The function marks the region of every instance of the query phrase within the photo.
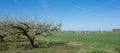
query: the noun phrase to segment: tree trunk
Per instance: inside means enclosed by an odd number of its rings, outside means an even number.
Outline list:
[[[3,37],[0,37],[0,41],[1,43],[4,42]]]
[[[29,40],[33,48],[34,47],[35,48],[36,47],[34,43],[34,40],[31,38],[29,38]]]
[[[36,45],[34,43],[34,39],[31,38],[30,35],[29,36],[27,32],[24,32],[24,35],[27,36],[28,40],[29,38],[29,41],[33,48],[36,48]]]
[[[27,29],[25,29],[21,27],[17,26],[13,26],[13,28],[16,28],[20,30],[21,32],[22,30],[23,35],[24,35],[28,38],[31,45],[32,46],[27,47],[31,49],[33,48],[37,48],[36,47],[34,43],[34,38],[33,40],[31,36],[30,38],[30,34],[29,36]]]

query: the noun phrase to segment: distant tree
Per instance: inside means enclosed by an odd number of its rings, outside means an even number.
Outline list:
[[[29,39],[30,45],[31,43],[32,48],[36,48],[37,46],[35,44],[35,40],[36,36],[41,35],[42,35],[46,37],[52,34],[50,33],[54,31],[59,31],[61,27],[61,23],[56,23],[56,24],[52,22],[41,22],[34,20],[30,20],[28,21],[21,21],[14,23],[11,25],[14,32],[14,34],[21,34],[25,36]]]
[[[120,32],[120,29],[112,29],[113,32]]]

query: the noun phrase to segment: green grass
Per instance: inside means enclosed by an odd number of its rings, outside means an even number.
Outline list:
[[[65,45],[60,45],[54,46],[47,48],[40,48],[29,50],[21,50],[23,51],[19,50],[11,50],[3,51],[3,53],[9,53],[7,52],[12,53],[119,53],[120,49],[120,32],[112,32],[98,33],[94,33],[92,32],[87,34],[83,33],[79,33],[67,32],[56,32],[52,35],[54,36],[50,36],[46,38],[45,38],[41,36],[38,36],[36,40],[40,40],[51,41],[59,41],[68,43]]]
[[[98,33],[94,33],[92,32],[87,34],[83,33],[79,33],[67,32],[60,32],[58,33],[58,32],[54,34],[54,35],[47,38],[44,38],[45,39],[48,40],[46,39],[57,41],[62,41],[67,42],[71,44],[73,44],[85,46],[93,47],[93,49],[97,49],[112,50],[116,50],[116,48],[120,48],[120,32],[112,32]],[[42,39],[43,39],[43,38],[44,37],[39,36],[41,37],[37,37]],[[118,51],[120,51],[119,49]]]
[[[88,33],[90,34],[79,33],[65,32],[58,32],[60,33],[56,33],[52,36],[45,38],[46,39],[59,41],[57,40],[62,41],[64,41],[74,43],[79,43],[83,44],[81,43],[86,44],[96,45],[97,43],[98,46],[102,46],[105,45],[103,46],[115,47],[119,47],[120,49],[120,33],[118,32],[113,32],[99,33]],[[41,36],[39,37],[38,38],[38,39],[42,37]]]

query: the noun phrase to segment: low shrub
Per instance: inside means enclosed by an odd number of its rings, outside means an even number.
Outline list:
[[[102,50],[93,50],[89,52],[85,52],[88,53],[108,53]]]
[[[9,46],[5,43],[1,43],[0,46],[0,51],[8,50],[9,48]]]
[[[120,48],[115,48],[116,51],[118,51],[118,53],[120,53]]]
[[[57,45],[65,45],[66,43],[67,42],[59,41],[49,41],[51,42],[44,41],[40,41],[42,42],[38,42],[38,45],[41,47],[49,47]]]
[[[16,45],[16,49],[21,48],[27,46],[27,44],[17,43],[16,43],[15,47]]]

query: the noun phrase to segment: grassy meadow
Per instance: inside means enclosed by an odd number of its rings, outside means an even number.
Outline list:
[[[50,47],[46,47],[42,48],[41,46],[41,48],[37,48],[30,50],[15,49],[11,49],[3,51],[0,52],[1,53],[120,53],[120,32],[103,32],[105,33],[97,32],[82,33],[74,32],[54,32],[52,36],[47,36],[49,37],[45,38],[41,36],[37,36],[36,40],[37,42],[41,42],[41,40],[43,40],[47,42],[55,42],[66,43],[64,44],[54,45]],[[19,43],[17,44],[20,44],[25,43],[23,42]],[[28,41],[24,42],[27,43],[27,42]]]

